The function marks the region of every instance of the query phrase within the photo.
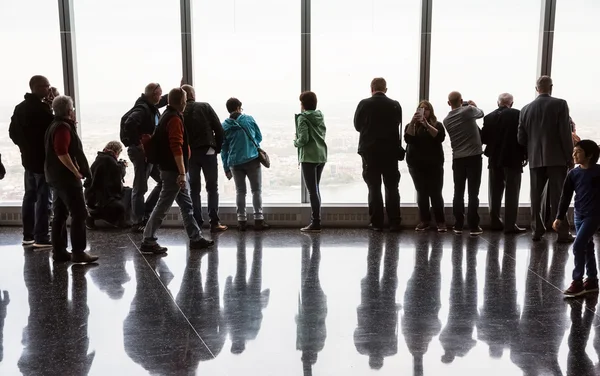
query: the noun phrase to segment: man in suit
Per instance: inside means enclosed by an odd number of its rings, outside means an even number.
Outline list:
[[[489,180],[489,197],[491,224],[492,230],[502,230],[506,233],[521,233],[526,231],[516,225],[523,166],[527,159],[526,150],[517,140],[520,111],[512,108],[513,104],[513,96],[507,92],[498,96],[498,109],[485,116],[481,135],[482,143],[486,145],[484,153],[488,158]],[[501,200],[506,191],[504,224],[500,218]]]
[[[399,186],[400,174],[398,163],[400,140],[399,129],[402,119],[402,110],[399,102],[386,97],[387,85],[384,78],[374,78],[371,83],[371,97],[363,100],[359,103],[354,116],[354,127],[360,134],[358,152],[362,157],[363,169],[363,177],[368,187],[369,193],[368,198],[370,221],[370,228],[375,231],[383,231],[384,211],[383,199],[381,190],[382,180],[385,187],[386,209],[391,231],[399,231],[401,222]]]
[[[573,166],[572,154],[573,150],[573,144],[568,106],[565,100],[551,97],[553,84],[550,76],[541,76],[537,82],[536,89],[539,95],[534,101],[524,107],[521,112],[518,133],[518,142],[527,149],[531,180],[531,201],[533,240],[540,241],[546,230],[542,210],[543,194],[544,188],[547,182],[548,197],[551,210],[551,218],[555,218],[560,198],[563,183],[569,168]],[[569,232],[569,223],[565,220],[563,226],[558,232],[558,242],[571,242],[573,239]]]

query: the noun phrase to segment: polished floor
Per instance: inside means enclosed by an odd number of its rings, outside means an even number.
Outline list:
[[[264,233],[229,231],[215,238],[217,245],[213,253],[188,252],[183,229],[165,229],[159,233],[161,244],[170,247],[167,257],[141,256],[136,247],[140,238],[125,232],[90,232],[89,247],[102,257],[97,267],[52,263],[49,252],[22,248],[18,228],[0,228],[0,375],[321,375],[450,375],[477,376],[548,375],[600,375],[600,318],[595,311],[597,300],[592,297],[565,303],[561,291],[569,282],[572,259],[569,245],[556,245],[552,238],[533,244],[528,235],[511,237],[489,232],[478,238],[448,234],[404,232],[400,234],[370,233],[366,230],[327,230],[319,235],[304,235],[295,230],[274,230]]]

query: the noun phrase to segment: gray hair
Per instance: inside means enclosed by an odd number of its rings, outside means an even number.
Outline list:
[[[52,107],[56,117],[66,117],[70,114],[68,113],[73,110],[73,101],[71,97],[64,95],[60,95],[55,98],[52,103]]]
[[[112,141],[108,142],[104,149],[104,150],[108,150],[114,152],[115,154],[119,154],[121,153],[123,149],[121,143],[118,141]]]
[[[498,105],[509,107],[514,101],[513,95],[512,95],[509,93],[503,93],[498,96]]]

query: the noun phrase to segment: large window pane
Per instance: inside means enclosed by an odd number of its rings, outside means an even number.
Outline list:
[[[357,153],[358,135],[353,126],[354,112],[359,101],[370,96],[370,83],[373,78],[381,76],[388,80],[388,96],[399,101],[403,109],[403,121],[407,122],[418,102],[418,77],[420,2],[408,0],[332,0],[312,2],[312,80],[311,85],[319,100],[319,108],[323,111],[328,132],[329,158],[322,178],[321,191],[323,201],[329,203],[354,203],[367,201],[367,188],[362,178],[361,158]],[[414,187],[404,161],[400,166],[402,174],[400,185],[402,203],[415,202]]]
[[[0,51],[2,51],[2,67],[0,71],[0,81],[2,85],[0,92],[0,152],[2,156],[2,161],[7,170],[6,177],[0,183],[0,202],[19,202],[23,195],[23,172],[19,149],[12,142],[8,136],[8,129],[15,106],[22,101],[25,93],[30,91],[28,84],[30,77],[38,74],[45,75],[53,86],[57,87],[62,94],[62,69],[58,7],[56,1],[38,0],[30,1],[0,1]]]
[[[431,76],[431,86],[430,97],[438,118],[442,120],[450,109],[447,103],[447,95],[454,90],[461,91],[464,100],[473,100],[487,114],[497,108],[497,98],[500,93],[508,92],[514,95],[514,108],[520,109],[535,98],[535,87],[541,5],[539,1],[508,0],[500,3],[476,0],[468,0],[459,2],[447,0],[434,0],[433,9]],[[444,187],[444,197],[447,202],[451,202],[453,195],[453,186],[450,142],[448,137],[444,147],[446,157]],[[484,157],[484,168],[480,193],[480,203],[488,203],[488,185],[487,158]],[[529,174],[526,170],[523,177],[520,202],[529,202]]]
[[[254,117],[263,133],[262,147],[270,154],[272,169],[263,169],[263,202],[300,202],[300,171],[297,165],[297,154],[293,144],[295,128],[293,115],[299,111],[300,77],[300,2],[295,0],[266,0],[246,1],[224,0],[219,2],[210,0],[194,1],[193,11],[194,65],[197,100],[209,102],[223,121],[228,115],[225,105],[228,98],[236,97],[242,101],[244,112]],[[220,178],[219,190],[221,202],[235,202],[235,187],[233,181],[227,181],[222,170],[222,165],[219,159]]]
[[[600,58],[600,51],[597,46],[600,39],[600,31],[597,26],[597,22],[600,15],[600,3],[587,0],[576,0],[572,1],[560,0],[557,5],[552,68],[552,75],[554,82],[553,95],[567,100],[572,118],[576,124],[577,133],[583,139],[588,138],[600,143],[600,134],[598,130],[597,111],[600,106],[600,98],[597,94],[597,89],[600,84],[600,77],[597,72]]]
[[[164,93],[180,85],[182,75],[179,0],[108,0],[104,1],[78,0],[75,4],[75,20],[76,24],[80,106],[78,117],[81,127],[84,148],[91,163],[95,158],[97,151],[101,151],[108,141],[119,139],[120,119],[133,105],[148,83],[155,82],[160,83]],[[131,186],[133,179],[133,167],[130,163],[125,182]],[[120,157],[128,159],[126,151]]]

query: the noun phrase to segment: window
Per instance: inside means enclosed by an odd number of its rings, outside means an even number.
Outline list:
[[[552,67],[552,74],[554,86],[553,95],[567,100],[572,118],[576,124],[577,134],[583,139],[592,139],[600,143],[600,135],[597,124],[596,112],[600,105],[600,99],[596,93],[596,89],[600,83],[600,77],[596,74],[600,52],[596,46],[600,37],[600,32],[595,24],[600,16],[600,4],[592,1],[577,0],[572,2],[558,1],[557,5]]]
[[[165,94],[172,88],[180,86],[182,74],[179,0],[130,0],[125,2],[117,0],[109,0],[100,2],[89,0],[75,1],[75,20],[76,26],[80,108],[78,112],[78,120],[81,125],[82,138],[86,154],[91,164],[95,158],[97,151],[101,151],[110,140],[119,140],[120,118],[132,107],[149,82],[159,82]],[[131,187],[133,179],[133,167],[130,163],[125,182]],[[128,160],[126,151],[120,157]]]
[[[540,1],[509,0],[497,4],[475,0],[469,0],[458,2],[447,0],[433,0],[431,78],[430,99],[441,122],[448,112],[447,95],[455,89],[461,92],[464,100],[473,100],[487,114],[497,108],[496,102],[499,94],[505,92],[512,93],[515,99],[514,107],[520,109],[535,98],[535,88],[540,18]],[[446,158],[444,186],[444,197],[447,202],[451,202],[453,195],[452,160],[449,137],[443,145]],[[480,192],[480,203],[488,203],[488,184],[487,161],[484,156],[482,182]],[[523,175],[520,202],[529,202],[529,174],[527,170]]]
[[[362,162],[357,150],[359,136],[353,125],[354,112],[360,100],[370,96],[370,82],[375,77],[384,77],[388,85],[388,96],[399,101],[403,109],[403,122],[407,121],[418,103],[420,2],[407,0],[398,1],[388,0],[367,1],[357,0],[333,0],[312,2],[312,60],[311,87],[317,95],[319,102],[318,108],[322,110],[327,128],[328,160],[322,177],[321,192],[324,203],[363,203],[367,201],[367,188],[362,178]],[[405,163],[400,163],[401,175],[400,188],[402,203],[415,202],[414,187]]]
[[[293,143],[295,130],[294,114],[299,112],[300,74],[300,2],[291,0],[221,1],[199,0],[193,4],[194,69],[197,100],[209,102],[223,121],[229,116],[224,105],[229,97],[235,97],[241,100],[245,113],[254,117],[263,135],[262,147],[268,152],[272,163],[272,168],[262,170],[262,181],[263,203],[300,202],[300,171],[297,165],[297,153]],[[219,188],[220,202],[235,202],[235,187],[233,181],[227,181],[222,170],[222,165],[219,159],[219,167],[221,171]]]
[[[15,106],[22,101],[25,93],[30,91],[28,84],[31,77],[38,74],[45,75],[53,85],[63,94],[62,81],[62,66],[58,7],[56,1],[36,0],[34,1],[4,1],[0,7],[0,51],[3,51],[2,58],[2,68],[0,72],[0,81],[2,85],[0,92],[0,152],[2,156],[2,161],[7,170],[4,180],[0,181],[0,202],[20,202],[23,196],[23,172],[19,149],[12,142],[8,136],[8,129]]]

